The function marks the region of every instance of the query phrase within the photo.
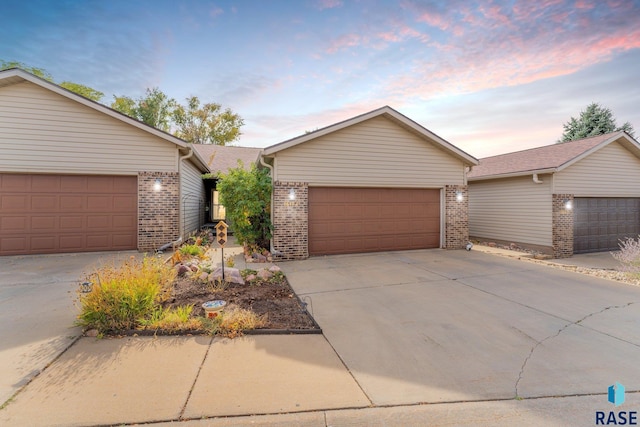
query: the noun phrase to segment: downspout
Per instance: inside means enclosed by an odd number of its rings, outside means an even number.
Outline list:
[[[181,184],[181,179],[182,161],[188,159],[193,156],[193,148],[189,146],[189,152],[183,156],[179,157],[178,166],[178,222],[178,226],[180,230],[180,235],[177,240],[165,244],[158,248],[156,252],[162,252],[170,247],[174,248],[178,245],[182,243],[184,230],[181,228],[183,214],[180,206]]]
[[[265,162],[261,151],[259,158],[260,164],[269,169],[271,178],[272,176],[272,188],[271,197],[270,204],[271,202],[270,217],[270,221],[273,226],[274,204],[273,185],[273,181],[274,173],[273,166]],[[272,255],[282,255],[282,252],[278,251],[274,248],[273,241],[273,237],[270,240],[270,251]]]
[[[535,172],[532,176],[533,182],[536,184],[540,184],[544,182],[538,178],[538,174],[536,173]]]

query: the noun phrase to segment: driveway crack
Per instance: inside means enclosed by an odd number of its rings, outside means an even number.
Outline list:
[[[588,318],[598,315],[608,310],[625,308],[635,303],[636,302],[630,302],[625,304],[608,306],[598,311],[589,314],[574,322],[570,322],[562,327],[554,334],[550,335],[539,341],[532,347],[529,353],[523,362],[517,379],[515,385],[515,399],[522,399],[519,395],[518,387],[528,363],[536,349],[545,342],[559,336],[564,330],[573,325],[579,325]]]

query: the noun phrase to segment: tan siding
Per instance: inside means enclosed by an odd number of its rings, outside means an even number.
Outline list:
[[[383,117],[377,117],[362,123],[346,128],[277,153],[276,158],[276,179],[285,182],[307,182],[313,186],[376,186],[413,188],[426,187],[441,187],[447,184],[464,184],[463,163],[447,153]]]
[[[109,174],[132,174],[138,171],[177,171],[178,150],[175,145],[92,109],[28,82],[0,88],[0,171],[10,172],[51,172]]]
[[[599,150],[556,174],[554,192],[561,194],[572,194],[576,197],[640,197],[640,160],[619,144],[615,142]]]
[[[533,183],[531,176],[469,183],[469,221],[470,235],[476,237],[532,244],[533,245],[552,246],[551,175],[541,175],[542,184]]]
[[[195,167],[189,160],[184,160],[182,165],[181,174],[181,197],[180,208],[182,211],[182,221],[181,228],[185,237],[193,232],[198,230],[203,223],[205,196],[205,189],[200,170]]]

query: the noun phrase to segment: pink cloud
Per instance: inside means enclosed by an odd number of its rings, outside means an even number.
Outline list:
[[[340,7],[344,6],[343,5],[343,1],[341,0],[317,0],[316,4],[316,8],[320,10],[330,9]]]
[[[559,0],[544,0],[540,3],[520,0],[510,9],[491,3],[475,10],[451,7],[443,14],[429,13],[430,23],[447,29],[446,37],[426,43],[431,50],[428,56],[416,58],[410,67],[402,73],[398,73],[388,86],[389,92],[398,97],[426,99],[453,94],[474,92],[492,88],[524,84],[543,79],[570,74],[595,64],[607,61],[619,53],[640,47],[640,32],[631,16],[637,13],[637,7],[626,5],[617,10],[613,10],[597,6],[600,10],[593,12],[584,0],[579,0],[581,8],[575,8]],[[446,25],[442,22],[463,22],[461,31],[456,29],[456,25]],[[416,21],[424,21],[426,14],[420,14]]]
[[[361,34],[351,33],[349,34],[345,34],[333,40],[329,45],[326,50],[327,53],[335,53],[341,50],[346,48],[359,46],[363,40]]]

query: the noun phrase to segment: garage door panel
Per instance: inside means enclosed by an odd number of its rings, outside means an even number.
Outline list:
[[[31,217],[31,230],[43,232],[44,231],[51,231],[56,229],[58,224],[57,218],[48,216],[46,217]]]
[[[628,237],[637,237],[640,233],[640,198],[575,198],[574,203],[574,253],[580,253],[618,250],[620,241]]]
[[[137,248],[137,176],[50,175],[0,174],[0,204],[3,213],[12,214],[1,218],[0,255],[16,255],[21,254],[133,249]]]
[[[71,251],[77,251],[81,249],[86,246],[84,236],[80,235],[72,235],[70,236],[60,236],[59,243],[59,247],[64,250]]]
[[[57,240],[56,236],[51,236],[44,235],[40,236],[32,236],[30,240],[30,249],[38,251],[54,251],[57,247]]]
[[[27,175],[8,175],[10,174],[2,175],[0,173],[0,190],[5,191],[23,191],[30,187],[30,181]]]
[[[322,188],[310,187],[309,192],[309,251],[311,255],[366,252],[426,248],[440,247],[440,189],[386,189],[364,188]]]
[[[30,202],[28,197],[24,195],[2,195],[0,198],[0,206],[2,209],[3,213],[20,212],[30,208]]]
[[[109,234],[95,234],[87,235],[86,240],[86,246],[91,249],[98,250],[105,247],[110,247],[110,238]]]
[[[28,239],[25,237],[0,237],[0,251],[10,252],[15,253],[25,253],[28,247]]]
[[[63,211],[72,211],[76,210],[83,209],[83,202],[84,198],[81,196],[62,195],[59,197],[60,203],[60,209]]]
[[[80,192],[85,193],[91,190],[87,188],[88,182],[86,178],[78,176],[60,176],[59,180],[60,184],[60,192]]]
[[[56,176],[44,175],[33,175],[31,181],[28,185],[31,191],[46,193],[59,192],[61,184],[60,177]]]

